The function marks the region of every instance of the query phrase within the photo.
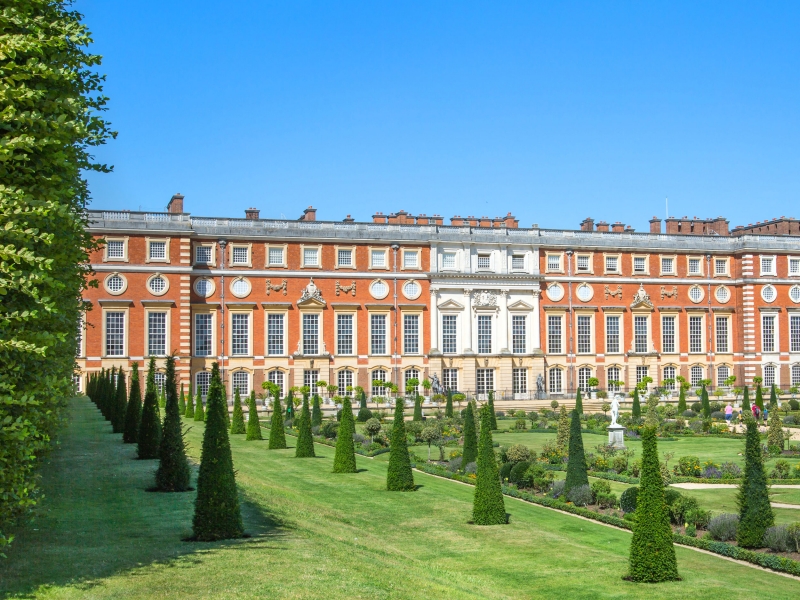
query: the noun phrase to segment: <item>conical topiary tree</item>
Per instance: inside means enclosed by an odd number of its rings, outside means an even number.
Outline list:
[[[111,423],[113,428],[116,395],[116,382],[117,380],[116,367],[113,366],[107,380],[107,389],[104,400],[104,417]]]
[[[664,485],[658,457],[655,426],[647,425],[641,429],[642,445],[642,461],[640,483],[636,508],[636,519],[633,525],[633,536],[630,549],[629,572],[626,579],[638,582],[658,582],[680,580],[673,543],[673,534],[670,524],[668,509],[664,497]]]
[[[286,449],[287,447],[284,427],[283,412],[281,405],[279,391],[274,392],[273,414],[271,419],[268,449]]]
[[[632,417],[638,418],[641,417],[641,408],[638,390],[638,388],[634,388],[634,391],[632,407]]]
[[[160,463],[155,475],[155,489],[164,492],[180,492],[189,490],[191,473],[185,450],[185,443],[183,437],[181,416],[179,410],[175,371],[175,359],[174,354],[166,357],[166,373],[164,389],[164,395],[166,399],[165,414],[159,451]]]
[[[186,398],[184,389],[184,385],[182,382],[181,386],[178,406],[180,415],[183,416],[186,410]]]
[[[481,408],[481,425],[478,445],[477,468],[477,478],[474,492],[473,511],[473,522],[477,525],[492,525],[505,524],[507,521],[497,463],[494,453],[491,426],[492,421],[491,406],[487,404]]]
[[[769,426],[767,438],[768,439],[767,444],[768,448],[777,447],[783,450],[784,446],[784,433],[782,427],[782,421],[776,406],[775,410],[770,410],[769,415]]]
[[[211,379],[207,400],[208,417],[204,433],[197,487],[197,495],[193,523],[194,539],[201,541],[209,541],[242,537],[244,531],[238,497],[229,439],[223,386],[220,377],[218,364],[213,362]]]
[[[356,421],[364,423],[373,417],[372,412],[368,407],[367,404],[367,397],[365,392],[362,388],[359,395],[360,399],[360,406]]]
[[[557,429],[556,445],[558,449],[565,453],[568,451],[570,435],[570,418],[565,406],[562,403],[560,410]]]
[[[249,396],[248,405],[248,418],[246,432],[246,441],[263,440],[257,408],[255,391],[253,390]]]
[[[294,422],[296,417],[296,413],[294,403],[294,395],[292,390],[290,389],[288,394],[286,398],[286,410],[285,421],[292,421],[292,426],[297,426]]]
[[[448,390],[446,396],[445,417],[450,418],[454,417],[453,398],[452,390]]]
[[[573,488],[584,485],[588,485],[588,481],[587,468],[582,437],[580,417],[576,411],[573,411],[571,416],[569,442],[567,471],[564,490],[564,494],[568,497],[569,493]]]
[[[311,419],[308,401],[308,397],[304,395],[301,412],[299,419],[299,430],[295,456],[299,458],[311,457],[315,457],[315,453],[311,428]]]
[[[404,408],[402,399],[397,397],[396,401],[393,425],[390,440],[390,454],[387,475],[387,491],[415,491],[415,487],[407,445],[406,430],[404,422]]]
[[[233,434],[244,434],[246,433],[243,413],[240,394],[237,386],[234,392],[234,397],[233,416],[232,414],[230,433]]]
[[[705,385],[703,385],[701,391],[701,401],[703,416],[704,419],[710,419],[711,413],[709,398],[707,389]]]
[[[138,369],[138,363],[134,362],[132,366],[131,382],[128,402],[126,407],[125,420],[125,424],[123,434],[123,443],[136,443],[138,440],[138,435],[141,418],[141,393]]]
[[[743,398],[742,405],[741,409],[744,417],[752,416],[752,409],[749,398],[749,391],[747,386],[744,386],[743,393]]]
[[[413,421],[423,421],[421,405],[422,397],[419,395],[415,395],[413,417]]]
[[[337,433],[337,437],[333,469],[333,473],[357,473],[353,435],[355,434],[355,425],[354,418],[350,401],[348,397],[344,397],[342,403],[342,409],[339,427]]]
[[[190,392],[187,398],[186,407],[184,415],[186,419],[194,419],[195,408],[194,403],[194,397],[190,386]]]
[[[322,422],[322,413],[321,408],[320,399],[318,394],[314,394],[312,404],[311,423],[312,427],[317,427],[321,426]]]
[[[777,408],[777,394],[775,385],[774,384],[771,386],[769,406],[770,411],[771,411]]]
[[[756,388],[756,392],[755,403],[763,413],[764,406],[763,395],[762,389],[759,383]]]
[[[151,358],[146,383],[146,387],[138,438],[137,454],[139,459],[153,459],[158,458],[161,439],[161,423],[158,405],[157,392],[155,381],[155,375],[156,369],[155,358]]]
[[[763,547],[763,539],[766,529],[774,525],[774,517],[770,503],[766,476],[764,471],[760,437],[757,422],[750,416],[747,420],[745,455],[745,468],[742,480],[737,495],[737,501],[740,519],[737,531],[737,545],[746,548],[758,548]]]
[[[488,405],[490,409],[491,421],[491,430],[497,430],[498,428],[494,404],[494,391],[490,390],[488,392]]]
[[[201,393],[201,392],[198,388],[194,410],[194,421],[199,422],[205,422],[205,410]]]
[[[478,442],[472,403],[468,403],[464,415],[464,421],[463,434],[464,440],[462,456],[462,470],[469,464],[477,461],[478,447]]]
[[[679,390],[679,399],[678,401],[677,412],[679,416],[683,414],[687,409],[685,394],[685,390],[681,382],[679,382],[680,389]]]
[[[582,415],[583,413],[582,397],[580,387],[577,391],[576,396],[576,401],[575,408],[574,410],[579,414],[577,415]]]
[[[123,433],[125,426],[125,417],[127,409],[127,392],[124,371],[120,368],[117,375],[117,383],[115,391],[114,412],[112,427],[114,433]]]

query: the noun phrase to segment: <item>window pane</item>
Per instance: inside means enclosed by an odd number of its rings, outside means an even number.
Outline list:
[[[696,387],[703,378],[703,368],[700,366],[692,366],[690,372],[690,384]]]
[[[512,378],[513,392],[515,394],[522,394],[527,393],[527,369],[523,368],[513,368]]]
[[[562,325],[561,327],[562,320],[561,316],[548,316],[548,350],[550,353],[559,354],[562,352]]]
[[[521,315],[514,315],[512,318],[512,349],[513,353],[521,354],[526,352],[526,317]]]
[[[237,313],[231,315],[232,320],[231,335],[231,341],[232,347],[231,354],[237,356],[244,356],[249,355],[249,314]]]
[[[371,339],[370,346],[372,354],[386,354],[387,350],[386,339],[386,315],[371,315]]]
[[[766,365],[763,370],[763,381],[764,387],[770,387],[776,383],[776,371],[775,367],[771,365]]]
[[[455,253],[444,253],[442,256],[442,269],[456,269],[456,257]]]
[[[700,274],[700,259],[692,258],[694,259],[689,259],[689,274]]]
[[[728,346],[728,317],[716,317],[716,353],[726,353],[729,351]]]
[[[352,255],[352,249],[338,249],[338,266],[353,266]]]
[[[403,258],[404,264],[404,268],[418,268],[418,252],[404,252]]]
[[[560,270],[560,255],[548,255],[547,260],[547,266],[548,270]]]
[[[107,241],[107,254],[108,258],[124,258],[124,241]]]
[[[587,354],[591,353],[591,316],[579,315],[577,319],[577,352],[580,354]]]
[[[106,312],[106,356],[124,356],[125,312]]]
[[[196,388],[203,398],[208,395],[209,385],[210,385],[211,373],[207,371],[201,371],[196,374]]]
[[[702,317],[698,316],[689,316],[689,353],[701,353],[703,349],[702,339],[703,335],[702,328]]]
[[[715,259],[715,274],[725,274],[727,270],[727,260],[723,259]]]
[[[316,368],[312,370],[304,370],[303,375],[303,385],[308,386],[312,389],[316,389],[316,384],[319,379],[319,372]]]
[[[634,348],[636,353],[644,353],[648,352],[648,330],[647,317],[643,316],[634,316],[634,333],[635,337],[634,342]]]
[[[725,382],[729,375],[729,368],[726,366],[720,366],[717,370],[717,387],[721,387],[725,386]]]
[[[775,352],[775,330],[774,326],[775,320],[774,316],[770,315],[764,315],[762,318],[762,352]]]
[[[233,247],[232,252],[232,260],[233,264],[248,264],[248,247]]]
[[[589,390],[588,379],[592,376],[592,372],[590,368],[584,367],[578,369],[578,386],[581,391],[588,394]]]
[[[443,375],[442,379],[442,383],[445,389],[455,391],[458,389],[458,369],[454,369],[443,369],[442,373]]]
[[[337,354],[353,354],[353,315],[341,315],[337,315]]]
[[[487,315],[479,315],[477,322],[478,344],[478,353],[488,354],[492,352],[492,317]]]
[[[150,242],[150,259],[166,259],[166,242]]]
[[[268,257],[269,255],[269,265],[282,265],[284,261],[283,260],[283,248],[278,248],[270,247]]]
[[[339,371],[337,374],[338,395],[343,396],[348,396],[352,395],[352,389],[348,391],[348,387],[352,388],[353,382],[353,372],[345,369]]]
[[[578,255],[577,258],[577,267],[578,271],[589,271],[589,256],[583,255]]]
[[[238,389],[240,396],[245,396],[249,395],[249,374],[244,371],[237,371],[232,374],[232,385],[234,393]]]
[[[491,264],[491,260],[489,255],[479,255],[477,260],[479,269],[490,269]]]
[[[371,263],[373,268],[382,268],[386,267],[386,252],[383,250],[372,250],[371,255]]]
[[[476,374],[476,394],[486,394],[494,389],[493,369],[481,368],[483,369],[477,369]]]
[[[676,377],[676,371],[675,367],[668,366],[664,368],[664,381],[669,379],[674,380]],[[675,388],[675,382],[669,384],[664,384],[667,389],[674,390]]]
[[[313,314],[303,314],[303,353],[309,355],[317,355],[319,346],[318,342],[319,338],[319,315]]]
[[[618,257],[606,257],[606,270],[612,272],[616,272],[618,269]]]
[[[384,382],[387,381],[387,371],[379,369],[372,372],[372,381],[380,381]],[[372,385],[372,396],[383,396],[386,392],[386,388],[382,386],[376,386]]]
[[[195,356],[212,356],[212,315],[207,313],[199,313],[195,315]]]
[[[280,390],[280,394],[282,397],[285,393],[284,388],[284,373],[276,369],[268,372],[268,381],[278,386]]]
[[[645,272],[645,257],[634,257],[634,272],[641,273]]]
[[[549,372],[549,393],[562,393],[562,373],[561,369],[556,368],[552,368]]]
[[[524,261],[524,256],[512,256],[512,270],[524,270],[525,266]]]
[[[800,352],[800,315],[790,315],[790,352]]]
[[[150,312],[148,315],[148,356],[164,356],[167,354],[166,343],[166,326],[167,314],[164,312]]]
[[[620,316],[606,316],[606,353],[620,353]]]
[[[196,256],[196,263],[207,264],[211,263],[212,248],[208,246],[199,246],[195,248]]]
[[[616,382],[620,381],[621,377],[621,370],[617,367],[610,367],[607,372],[607,379],[608,390],[613,392],[619,391],[620,387]]]
[[[305,248],[303,256],[304,256],[304,266],[318,266],[318,248]]]
[[[280,355],[284,354],[284,315],[280,314],[267,314],[267,355]]]
[[[665,353],[675,353],[675,316],[664,316],[662,319],[662,351]]]
[[[415,354],[419,353],[419,315],[404,315],[404,334],[403,338],[404,344],[404,353],[409,354]]]
[[[457,315],[442,315],[442,353],[457,353]]]
[[[673,271],[673,259],[671,258],[662,258],[662,272],[667,273],[672,273]]]

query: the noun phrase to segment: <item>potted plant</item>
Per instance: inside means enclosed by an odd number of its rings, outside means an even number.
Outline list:
[[[431,396],[430,392],[432,387],[432,384],[429,379],[425,378],[420,384],[423,388],[425,390],[423,395],[425,396],[426,400],[426,401],[430,401],[430,396]]]
[[[588,386],[589,386],[591,395],[591,399],[596,399],[597,395],[597,391],[596,389],[599,384],[599,379],[595,377],[590,377],[587,382]]]

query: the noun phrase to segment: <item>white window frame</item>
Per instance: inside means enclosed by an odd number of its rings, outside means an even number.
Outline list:
[[[511,272],[527,272],[526,265],[526,255],[523,253],[511,253]],[[522,260],[522,266],[515,266],[514,263],[515,260]]]
[[[390,336],[391,316],[388,311],[369,311],[369,355],[374,356],[388,356],[391,352],[391,340]],[[373,324],[373,317],[377,317],[382,315],[384,328],[383,335],[383,352],[375,352]]]
[[[624,351],[623,329],[622,314],[605,314],[605,341],[605,354],[622,354]],[[617,334],[617,342],[616,349],[613,349],[609,342],[609,325],[610,319],[616,320]]]
[[[725,257],[715,256],[712,258],[713,268],[713,277],[730,277],[730,257]],[[717,267],[719,262],[724,263],[724,272],[717,272]]]
[[[547,384],[549,393],[554,394],[563,394],[563,381],[564,377],[563,373],[564,369],[560,366],[553,366],[548,369],[547,376]]]
[[[409,249],[403,248],[401,251],[401,271],[418,271],[422,270],[421,250],[417,249]],[[410,266],[406,265],[406,257],[415,256],[416,266]]]
[[[779,370],[777,366],[773,364],[766,364],[762,366],[763,383],[763,387],[769,389],[774,385],[779,388]]]
[[[547,348],[545,353],[557,355],[565,354],[564,339],[564,313],[559,313],[555,314],[551,313],[546,313]],[[551,321],[551,319],[558,319],[559,329],[557,337],[550,331],[555,321]],[[557,340],[558,344],[558,349],[551,348],[551,343]]]
[[[687,255],[687,276],[692,277],[700,277],[704,276],[704,261],[703,256],[697,255]],[[695,273],[691,272],[691,260],[698,260],[699,270]]]
[[[777,255],[759,255],[760,276],[777,276]],[[764,268],[764,260],[770,260],[770,268],[766,270]]]
[[[515,314],[511,313],[511,350],[513,354],[526,354],[528,351],[528,316],[524,314]],[[517,332],[517,324],[521,323],[522,334]],[[521,341],[521,345],[517,344]]]
[[[705,353],[705,343],[706,345],[705,335],[706,331],[705,326],[705,315],[692,314],[690,313],[687,317],[688,347],[689,354],[701,354]],[[692,323],[699,323],[699,332],[692,332]],[[699,341],[699,348],[695,343]]]
[[[385,386],[374,386],[372,382],[376,380],[386,382],[390,381],[388,369],[381,367],[377,367],[370,372],[370,380],[371,396],[385,396],[387,391]],[[378,376],[379,372],[381,376]]]
[[[287,380],[287,374],[282,369],[278,368],[270,368],[267,372],[267,376],[266,380],[274,384],[279,386],[279,395],[283,397],[286,393],[285,385]]]
[[[193,255],[192,257],[194,266],[195,265],[212,266],[216,265],[216,244],[210,243],[196,243],[193,247]],[[198,248],[206,248],[210,249],[210,259],[208,262],[200,261],[198,259]]]
[[[516,395],[519,394],[523,394],[527,395],[528,391],[528,369],[524,367],[516,367],[512,369],[512,393]]]
[[[231,372],[231,394],[235,394],[235,391],[238,386],[236,379],[242,379],[241,375],[244,374],[245,384],[245,390],[243,391],[240,389],[239,393],[241,398],[246,399],[249,395],[252,387],[251,382],[251,373],[244,369],[240,368]]]
[[[792,277],[800,277],[800,256],[787,256],[787,276],[791,278]],[[795,272],[791,271],[794,264],[796,267]]]
[[[245,267],[252,268],[252,245],[248,243],[230,243],[228,246],[228,265],[232,267]],[[244,249],[246,254],[246,260],[243,262],[234,262],[235,249],[239,250]]]
[[[650,275],[650,267],[649,254],[641,254],[637,253],[631,255],[631,272],[633,276],[640,275]],[[644,269],[638,272],[635,267],[637,260],[642,260]]]
[[[789,353],[800,353],[800,314],[793,312],[789,314]]]
[[[729,315],[715,315],[714,322],[714,330],[715,352],[718,354],[732,354],[731,347],[731,319]],[[720,335],[720,329],[719,325],[722,321],[725,323],[724,341],[725,347],[721,349],[720,341],[722,338]]]
[[[594,274],[593,261],[593,253],[585,252],[575,253],[575,273],[586,274]],[[586,259],[587,263],[586,269],[579,269],[579,261],[582,259]]]
[[[335,339],[336,356],[352,356],[357,355],[357,314],[353,311],[336,311],[334,316],[335,330]],[[340,332],[340,317],[349,317],[351,330],[350,337],[350,352],[340,352],[341,339]]]
[[[389,251],[391,249],[387,246],[371,246],[368,248],[369,256],[369,269],[371,270],[390,271],[390,260]],[[376,266],[374,262],[374,254],[379,254],[383,252],[384,260],[384,266]]]
[[[771,313],[762,313],[760,322],[761,336],[761,348],[762,354],[774,354],[779,352],[779,323],[778,314],[770,312]],[[766,329],[765,324],[768,319],[771,320],[772,325],[771,346],[771,350],[767,344]]]
[[[167,264],[170,263],[170,238],[157,238],[145,237],[146,255],[145,263],[163,263]],[[165,253],[163,258],[153,257],[151,253],[152,249],[152,243],[163,243]]]
[[[128,249],[129,245],[129,236],[106,236],[103,238],[105,241],[103,252],[103,262],[129,262],[129,253]],[[121,242],[123,252],[121,257],[110,257],[108,254],[108,242]]]
[[[403,347],[402,345],[404,355],[419,355],[422,353],[423,339],[423,314],[419,311],[402,311],[401,318],[403,341],[402,339]],[[406,346],[407,340],[406,321],[408,317],[415,317],[417,322],[416,345],[416,350],[409,351]]]
[[[216,343],[216,310],[210,309],[193,311],[191,324],[192,330],[192,357],[207,358],[215,357],[218,353]],[[210,315],[210,349],[209,354],[198,354],[197,337],[197,319],[198,315]]]
[[[129,306],[109,307],[104,306],[102,312],[102,332],[103,336],[102,357],[115,359],[129,357],[128,347],[129,341]],[[108,319],[107,315],[110,313],[123,313],[123,327],[122,354],[108,354],[108,334],[107,329]]]
[[[441,335],[440,346],[443,354],[458,354],[460,347],[459,341],[460,341],[459,315],[456,313],[442,313],[440,323],[440,337]],[[454,348],[452,351],[446,348],[444,343],[445,335],[445,317],[454,319],[455,325],[454,324],[455,329]]]
[[[575,350],[576,354],[585,355],[589,355],[594,354],[594,313],[582,313],[576,311],[575,318]],[[581,332],[581,322],[585,324],[588,320],[589,333]],[[583,336],[588,336],[588,350],[585,349],[585,344],[587,340]]]
[[[441,254],[441,271],[446,272],[455,272],[459,271],[459,252],[455,250],[443,250]],[[453,266],[445,266],[445,256],[452,256],[453,260]]]
[[[286,311],[265,310],[264,327],[265,327],[264,348],[265,356],[272,357],[283,356],[287,356],[287,347],[288,315]],[[270,353],[270,335],[269,322],[271,317],[281,317],[281,347],[279,353]]]
[[[322,269],[322,245],[312,245],[300,244],[300,251],[301,269]],[[310,251],[315,250],[317,259],[316,264],[306,264],[306,250]]]
[[[355,246],[341,246],[337,245],[334,246],[335,258],[335,269],[339,270],[343,269],[356,270],[357,253]],[[340,252],[350,252],[350,264],[342,264],[340,261]]]
[[[564,252],[555,252],[545,251],[545,273],[565,273],[564,264]],[[558,262],[558,268],[551,268],[550,258],[555,258]]]
[[[621,274],[621,269],[622,257],[621,253],[604,253],[603,266],[604,270],[604,274]],[[616,267],[613,269],[609,269],[608,259],[613,259],[616,263]]]
[[[659,258],[660,276],[677,276],[677,255],[660,255]],[[664,264],[665,260],[670,261],[670,269],[665,271]]]
[[[679,353],[678,336],[678,316],[674,314],[661,314],[661,333],[662,341],[661,345],[663,354],[675,354]],[[671,349],[668,349],[667,341],[668,341],[665,324],[667,320],[671,321],[672,326],[672,330],[670,334],[672,339]]]
[[[169,355],[171,347],[170,344],[170,336],[171,322],[170,324],[171,311],[167,309],[145,308],[144,331],[144,341],[145,357],[164,357]],[[155,314],[160,314],[164,315],[164,353],[151,354],[150,349],[150,317]]]
[[[476,254],[476,272],[493,272],[493,266],[492,253],[490,252],[481,251]],[[482,260],[489,264],[481,265]]]
[[[300,331],[300,349],[302,350],[302,354],[308,356],[317,356],[321,354],[321,347],[323,339],[323,315],[321,311],[303,311],[300,315],[299,323]],[[306,316],[316,316],[316,348],[314,352],[306,352],[305,326]]]
[[[286,244],[265,244],[265,268],[287,268],[287,253],[288,248]],[[281,263],[270,263],[270,254],[272,250],[281,250]]]
[[[228,325],[230,334],[228,337],[228,347],[229,356],[234,357],[253,357],[253,330],[254,322],[252,310],[244,310],[236,309],[228,311]],[[234,354],[234,330],[233,326],[234,316],[247,315],[247,353],[238,352]]]

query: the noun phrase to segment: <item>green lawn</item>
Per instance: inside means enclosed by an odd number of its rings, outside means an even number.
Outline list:
[[[639,586],[620,579],[626,571],[630,534],[521,502],[507,501],[513,524],[500,527],[477,527],[468,524],[473,488],[418,473],[414,476],[421,487],[416,493],[389,493],[384,490],[387,463],[358,457],[359,474],[332,475],[333,448],[317,445],[318,459],[293,459],[293,450],[267,451],[265,442],[245,442],[242,435],[233,440],[234,458],[244,502],[246,527],[252,538],[230,542],[197,544],[180,541],[190,533],[193,493],[171,494],[145,493],[157,464],[133,460],[134,448],[123,445],[85,398],[73,401],[73,420],[45,468],[43,485],[47,495],[36,521],[19,534],[0,573],[0,594],[40,598],[522,598],[721,598],[797,598],[800,582],[679,547],[677,553],[683,582]],[[197,457],[203,424],[187,422],[189,453]]]

